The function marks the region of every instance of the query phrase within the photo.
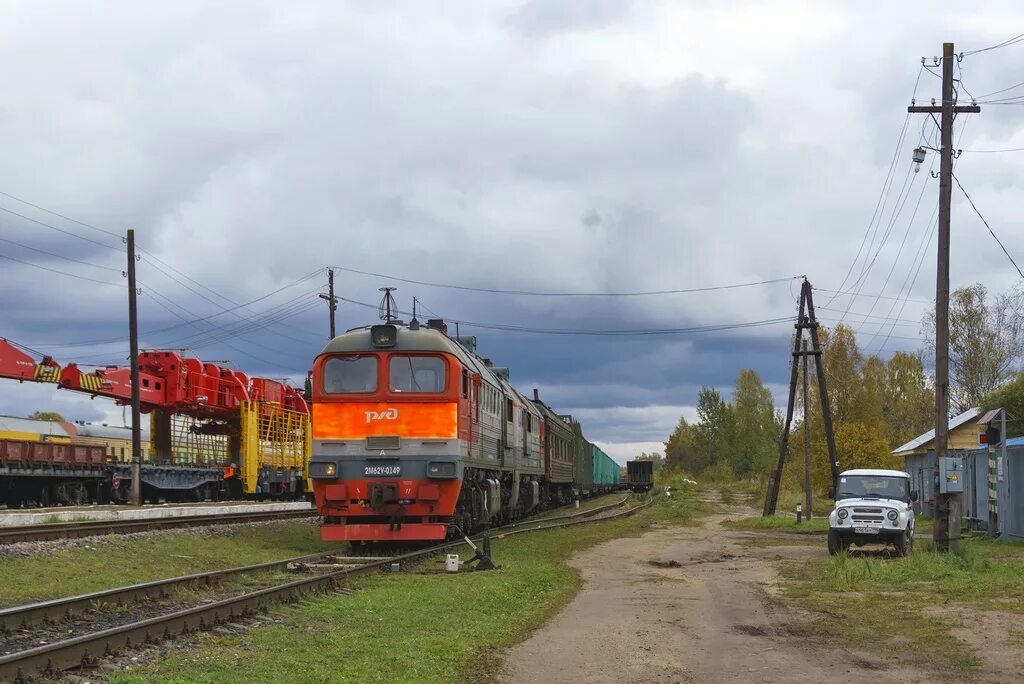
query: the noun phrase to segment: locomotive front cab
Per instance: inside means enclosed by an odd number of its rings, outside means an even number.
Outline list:
[[[322,522],[321,538],[328,541],[421,540],[444,540],[458,500],[463,472],[463,449],[469,435],[460,435],[460,414],[467,412],[465,370],[446,336],[435,330],[388,324],[350,331],[334,339],[314,362],[312,386],[313,454],[308,468]]]

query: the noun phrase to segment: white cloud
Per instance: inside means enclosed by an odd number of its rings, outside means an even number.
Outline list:
[[[9,2],[0,11],[0,60],[19,67],[0,71],[0,189],[116,232],[135,227],[142,247],[217,294],[148,260],[140,262],[142,329],[148,333],[179,323],[153,297],[185,317],[207,317],[232,302],[248,301],[329,263],[416,279],[535,290],[620,291],[719,285],[806,273],[818,287],[837,287],[853,261],[887,170],[922,55],[932,55],[951,36],[964,48],[993,44],[1024,15],[1017,3],[758,3],[592,2],[415,3],[209,3],[69,5]],[[784,404],[791,328],[785,324],[730,332],[636,339],[556,338],[472,330],[500,362],[559,405],[601,410],[591,431],[616,444],[662,440],[702,384],[728,389],[740,367],[754,367]],[[605,300],[496,297],[400,283],[399,298],[406,309],[414,295],[439,314],[475,321],[586,328],[669,327],[759,320],[794,314],[793,289],[785,284],[698,294]],[[26,343],[57,344],[124,336],[124,291],[5,261],[0,271],[5,317],[0,334]],[[205,358],[228,359],[249,372],[300,377],[325,337],[325,309],[300,310],[280,324],[224,340],[223,327],[301,295],[316,303],[313,281],[279,294],[240,314],[143,336],[145,346],[193,346]],[[0,242],[0,253],[121,285],[124,260],[118,239],[0,197],[0,205],[102,242],[101,247],[0,212],[0,236],[111,269],[74,264]],[[1012,254],[1024,254],[1024,234],[1009,229],[1024,198],[1019,156],[963,154],[957,173]],[[1015,279],[968,205],[954,196],[953,286],[981,281],[997,292]],[[915,250],[898,248],[905,232],[912,248],[924,234],[938,188],[925,172],[914,177],[913,193],[929,182],[916,223],[904,211],[864,279],[863,292],[897,295]],[[1020,146],[1018,108],[988,106],[971,120],[959,146],[966,149]],[[964,86],[979,94],[1012,84],[1021,46],[966,57],[960,64]],[[125,342],[45,349],[63,362],[123,358]],[[374,304],[385,278],[338,273],[339,294]],[[909,303],[886,349],[915,349],[922,303]],[[927,300],[933,295],[934,259],[929,249],[912,295]],[[372,322],[374,313],[345,302],[338,313],[341,328]],[[11,385],[2,406],[33,408],[41,395]],[[900,155],[899,184],[923,123],[915,118]],[[859,298],[852,311],[887,316],[891,301]],[[830,325],[851,305],[841,296],[820,312]],[[925,72],[916,92],[921,99],[937,95],[937,81]],[[857,323],[866,344],[880,326]],[[655,420],[642,417],[645,405],[665,409]]]

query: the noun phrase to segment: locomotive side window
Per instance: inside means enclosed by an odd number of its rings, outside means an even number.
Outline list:
[[[436,356],[418,356],[392,355],[389,362],[389,389],[393,392],[428,393],[438,393],[445,391],[446,379],[446,366],[443,358]]]
[[[323,388],[325,392],[332,394],[373,392],[377,390],[377,358],[373,356],[364,356],[354,355],[329,358],[324,365],[323,378]]]

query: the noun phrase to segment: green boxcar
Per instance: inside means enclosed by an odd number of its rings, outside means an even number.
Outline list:
[[[593,483],[596,488],[603,488],[607,489],[615,486],[620,483],[620,468],[617,463],[602,450],[594,444],[590,444],[593,475]]]
[[[573,445],[573,451],[575,459],[574,480],[574,487],[583,495],[588,495],[593,487],[593,471],[589,456],[590,444],[584,437],[580,423],[567,414],[560,417],[570,426],[574,434]]]

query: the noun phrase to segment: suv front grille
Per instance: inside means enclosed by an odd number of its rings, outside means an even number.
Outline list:
[[[871,515],[855,514],[851,517],[854,523],[882,523],[884,519],[882,515]]]

